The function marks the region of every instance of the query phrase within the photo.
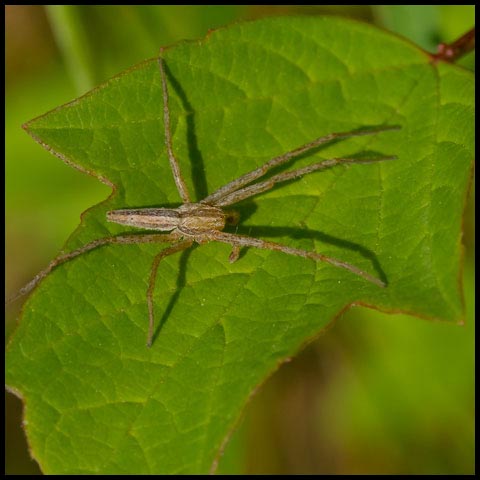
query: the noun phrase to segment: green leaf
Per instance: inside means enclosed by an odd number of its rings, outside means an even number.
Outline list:
[[[145,347],[148,318],[146,295],[151,261],[162,245],[118,245],[99,248],[57,268],[44,280],[24,306],[23,317],[7,351],[7,384],[25,400],[25,425],[32,451],[45,473],[206,473],[212,470],[248,398],[265,378],[351,304],[366,304],[385,311],[402,311],[429,318],[460,322],[463,315],[460,275],[462,213],[473,164],[473,75],[453,65],[433,64],[429,55],[401,39],[367,25],[333,18],[285,18],[238,24],[212,33],[205,40],[177,45],[164,53],[169,72],[173,141],[188,187],[196,200],[269,159],[327,133],[383,124],[403,126],[401,130],[333,143],[295,162],[296,167],[327,158],[370,152],[399,155],[395,162],[334,168],[279,187],[237,206],[243,218],[238,232],[320,252],[351,263],[389,282],[384,290],[344,270],[279,253],[248,249],[235,264],[228,263],[229,246],[210,243],[162,260],[155,289],[156,337],[151,350]],[[179,204],[164,145],[161,86],[157,60],[153,59],[130,69],[84,96],[27,124],[29,133],[60,158],[114,186],[110,198],[88,210],[64,249],[73,250],[91,240],[127,230],[105,221],[105,212],[111,209]]]

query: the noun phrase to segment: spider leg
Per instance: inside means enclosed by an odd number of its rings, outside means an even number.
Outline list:
[[[169,99],[166,76],[163,57],[162,59],[161,55],[158,59],[159,67],[161,75],[163,102],[163,112],[165,135],[165,143],[167,150],[168,156],[174,179],[177,189],[182,199],[183,203],[189,203],[191,202],[187,187],[182,177],[178,161],[175,156],[173,151],[170,124]],[[162,53],[163,49],[159,51]]]
[[[231,205],[250,197],[271,189],[275,184],[298,178],[310,173],[340,165],[356,163],[364,164],[397,159],[397,156],[382,156],[380,157],[367,159],[353,158],[335,158],[316,163],[290,172],[286,172],[276,175],[265,181],[253,184],[239,190],[233,192],[225,196],[218,201],[215,205],[221,207]]]
[[[373,135],[386,131],[397,130],[401,127],[395,126],[380,126],[382,127],[368,128],[347,132],[332,133],[316,139],[311,142],[297,148],[291,151],[270,160],[260,167],[247,173],[242,176],[223,186],[200,202],[203,203],[218,205],[219,200],[257,179],[263,176],[271,169],[285,163],[291,159],[297,157],[302,154],[307,152],[312,149],[333,140],[358,136]]]
[[[277,243],[237,234],[232,234],[219,231],[213,231],[208,233],[208,239],[232,245],[234,248],[244,246],[262,249],[282,252],[291,255],[298,256],[316,261],[325,262],[337,267],[345,269],[380,287],[386,287],[385,283],[379,279],[374,277],[355,266],[337,259],[313,252],[290,247]]]
[[[147,293],[147,300],[149,315],[149,327],[147,339],[147,347],[151,347],[154,333],[154,320],[153,299],[153,295],[156,281],[156,277],[160,262],[163,258],[186,249],[192,246],[193,240],[185,240],[164,249],[154,258],[152,265]]]
[[[232,245],[232,250],[229,256],[229,262],[232,263],[236,262],[238,259],[240,255],[240,247],[241,246],[233,244],[235,245]]]
[[[178,239],[179,235],[175,233],[170,234],[139,234],[112,236],[95,240],[73,251],[58,256],[50,262],[48,266],[34,277],[31,281],[6,300],[5,305],[9,304],[32,291],[39,282],[44,278],[56,267],[76,257],[99,247],[110,244],[152,243],[161,242],[170,242]]]

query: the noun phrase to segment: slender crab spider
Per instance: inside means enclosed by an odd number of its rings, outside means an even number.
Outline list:
[[[339,133],[331,133],[272,159],[266,163],[223,186],[197,203],[193,203],[180,171],[179,164],[173,152],[170,125],[169,97],[164,62],[161,55],[158,60],[163,96],[163,114],[166,148],[175,183],[183,204],[176,209],[160,208],[144,208],[115,210],[107,212],[107,221],[153,231],[169,232],[167,233],[140,233],[105,237],[93,241],[71,252],[59,255],[44,269],[7,301],[7,304],[28,293],[57,266],[94,249],[109,244],[160,243],[173,243],[155,256],[152,265],[147,293],[147,301],[149,316],[149,325],[147,337],[147,347],[152,345],[154,326],[153,295],[158,267],[163,258],[191,247],[195,243],[202,244],[213,241],[229,244],[233,247],[228,261],[232,262],[237,261],[241,247],[252,247],[280,252],[330,264],[349,271],[380,287],[385,287],[385,283],[353,265],[319,253],[299,249],[243,235],[224,232],[226,224],[235,224],[238,219],[238,213],[223,209],[243,200],[271,189],[275,184],[298,178],[311,173],[338,165],[357,163],[369,163],[396,159],[396,156],[383,156],[370,159],[348,158],[335,158],[326,160],[295,170],[274,175],[265,180],[256,182],[273,168],[284,164],[290,160],[332,140],[365,135],[373,135],[386,131],[398,129],[398,126],[383,126]]]

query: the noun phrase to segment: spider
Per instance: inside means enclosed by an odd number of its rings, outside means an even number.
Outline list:
[[[154,320],[153,297],[157,272],[162,259],[191,247],[194,243],[203,244],[213,241],[229,244],[233,247],[228,260],[232,263],[238,259],[241,247],[253,247],[302,257],[315,261],[324,262],[349,271],[380,287],[386,287],[385,283],[353,265],[319,253],[287,246],[277,243],[235,233],[228,233],[223,231],[226,225],[235,225],[239,219],[239,213],[224,208],[271,189],[278,183],[295,179],[314,172],[340,165],[356,163],[369,163],[396,159],[396,156],[383,156],[368,159],[352,158],[335,158],[326,160],[288,172],[276,174],[265,180],[257,181],[266,175],[270,170],[323,144],[333,140],[365,135],[374,135],[381,132],[398,129],[398,126],[381,126],[325,135],[295,149],[274,158],[257,168],[228,183],[197,203],[193,203],[181,173],[180,167],[173,150],[170,126],[169,95],[162,48],[158,61],[162,88],[165,143],[169,161],[176,187],[183,203],[177,208],[144,208],[112,210],[106,213],[107,221],[152,231],[160,231],[169,233],[138,233],[105,237],[92,241],[73,251],[58,256],[53,260],[27,284],[7,300],[7,304],[27,294],[56,267],[96,248],[110,244],[155,243],[172,243],[155,256],[152,264],[147,292],[147,301],[149,317],[149,324],[147,336],[147,347],[151,347],[154,333]]]

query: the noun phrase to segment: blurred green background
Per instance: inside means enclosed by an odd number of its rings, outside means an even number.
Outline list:
[[[241,423],[220,461],[220,473],[302,474],[386,473],[391,474],[474,474],[474,218],[472,190],[466,210],[464,240],[466,246],[464,276],[466,324],[462,326],[437,323],[400,315],[387,315],[358,307],[342,315],[323,335],[271,377],[248,405]],[[243,19],[254,19],[272,15],[341,15],[369,22],[398,33],[434,53],[439,42],[451,42],[474,26],[474,6],[154,6],[11,6],[6,6],[6,269],[7,294],[16,290],[48,263],[78,224],[81,212],[109,195],[109,188],[69,167],[40,147],[21,128],[21,124],[88,91],[94,86],[130,66],[157,55],[159,46],[204,36],[208,30]],[[39,468],[30,458],[21,425],[22,405],[16,397],[6,392],[6,474],[39,474]],[[15,305],[6,312],[6,340],[13,331],[21,305]],[[474,71],[474,52],[461,59],[459,64]]]

